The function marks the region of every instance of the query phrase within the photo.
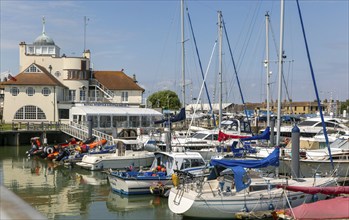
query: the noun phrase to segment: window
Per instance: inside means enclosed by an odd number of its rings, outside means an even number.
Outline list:
[[[31,67],[30,65],[29,72],[37,72],[37,70],[36,66],[32,65]]]
[[[59,109],[58,111],[59,119],[69,119],[69,109]]]
[[[103,128],[111,127],[111,117],[109,116],[100,116],[100,127]]]
[[[69,100],[70,101],[74,101],[75,100],[76,92],[75,90],[69,90],[69,96],[68,94],[69,98],[68,96]]]
[[[80,92],[80,101],[86,101],[86,91],[83,89],[81,89]]]
[[[27,105],[19,109],[15,114],[15,115],[14,119],[31,120],[45,120],[46,118],[46,117],[45,113],[41,109],[36,106],[31,105]]]
[[[26,92],[28,96],[33,96],[35,93],[35,91],[33,87],[28,87],[26,91]]]
[[[121,101],[124,102],[128,102],[128,92],[122,92]]]
[[[17,96],[19,93],[19,89],[16,87],[12,87],[10,90],[10,92],[12,95],[13,96]]]
[[[49,96],[51,92],[51,91],[48,87],[44,87],[42,90],[42,94],[45,96]]]
[[[58,71],[56,71],[55,74],[56,77],[58,77],[62,74]]]
[[[112,119],[113,127],[126,127],[128,126],[127,121],[127,116],[112,116]]]

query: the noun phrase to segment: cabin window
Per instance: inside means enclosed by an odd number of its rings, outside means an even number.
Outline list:
[[[10,92],[12,95],[13,96],[17,96],[19,93],[19,89],[16,87],[12,87],[10,90]]]
[[[192,159],[191,162],[191,166],[193,167],[204,166],[205,164],[205,162],[203,160],[199,159]]]
[[[183,169],[190,168],[190,164],[191,164],[189,159],[184,159],[181,167],[181,171]]]

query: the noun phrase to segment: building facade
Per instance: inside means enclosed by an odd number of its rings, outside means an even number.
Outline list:
[[[139,107],[142,103],[142,98],[144,91],[137,83],[135,76],[131,77],[127,76],[123,71],[96,71],[91,68],[91,63],[90,59],[91,55],[89,50],[85,50],[80,57],[69,57],[64,54],[60,55],[60,48],[54,43],[53,39],[46,34],[45,27],[45,22],[43,19],[43,27],[41,35],[39,35],[31,45],[24,42],[19,43],[19,73],[14,77],[9,77],[6,81],[1,83],[0,88],[2,90],[3,106],[2,120],[4,123],[19,122],[53,122],[69,120],[70,110],[73,106],[80,105],[109,105],[135,107]]]

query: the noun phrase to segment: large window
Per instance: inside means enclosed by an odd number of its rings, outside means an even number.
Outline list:
[[[111,116],[100,116],[100,120],[99,124],[100,122],[100,127],[103,128],[107,128],[111,127]]]
[[[112,116],[112,119],[113,127],[126,127],[128,126],[127,121],[127,116]]]
[[[15,115],[14,119],[21,120],[42,120],[46,119],[46,115],[45,114],[39,107],[31,105],[27,105],[19,109],[15,114]]]
[[[16,87],[12,87],[10,90],[10,92],[12,95],[13,96],[17,96],[19,93],[19,89]]]

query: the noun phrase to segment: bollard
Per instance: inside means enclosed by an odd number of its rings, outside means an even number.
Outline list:
[[[299,154],[300,144],[300,129],[295,125],[292,130],[292,160],[291,158],[292,164],[292,174],[294,174],[294,178],[299,178],[300,174]]]

